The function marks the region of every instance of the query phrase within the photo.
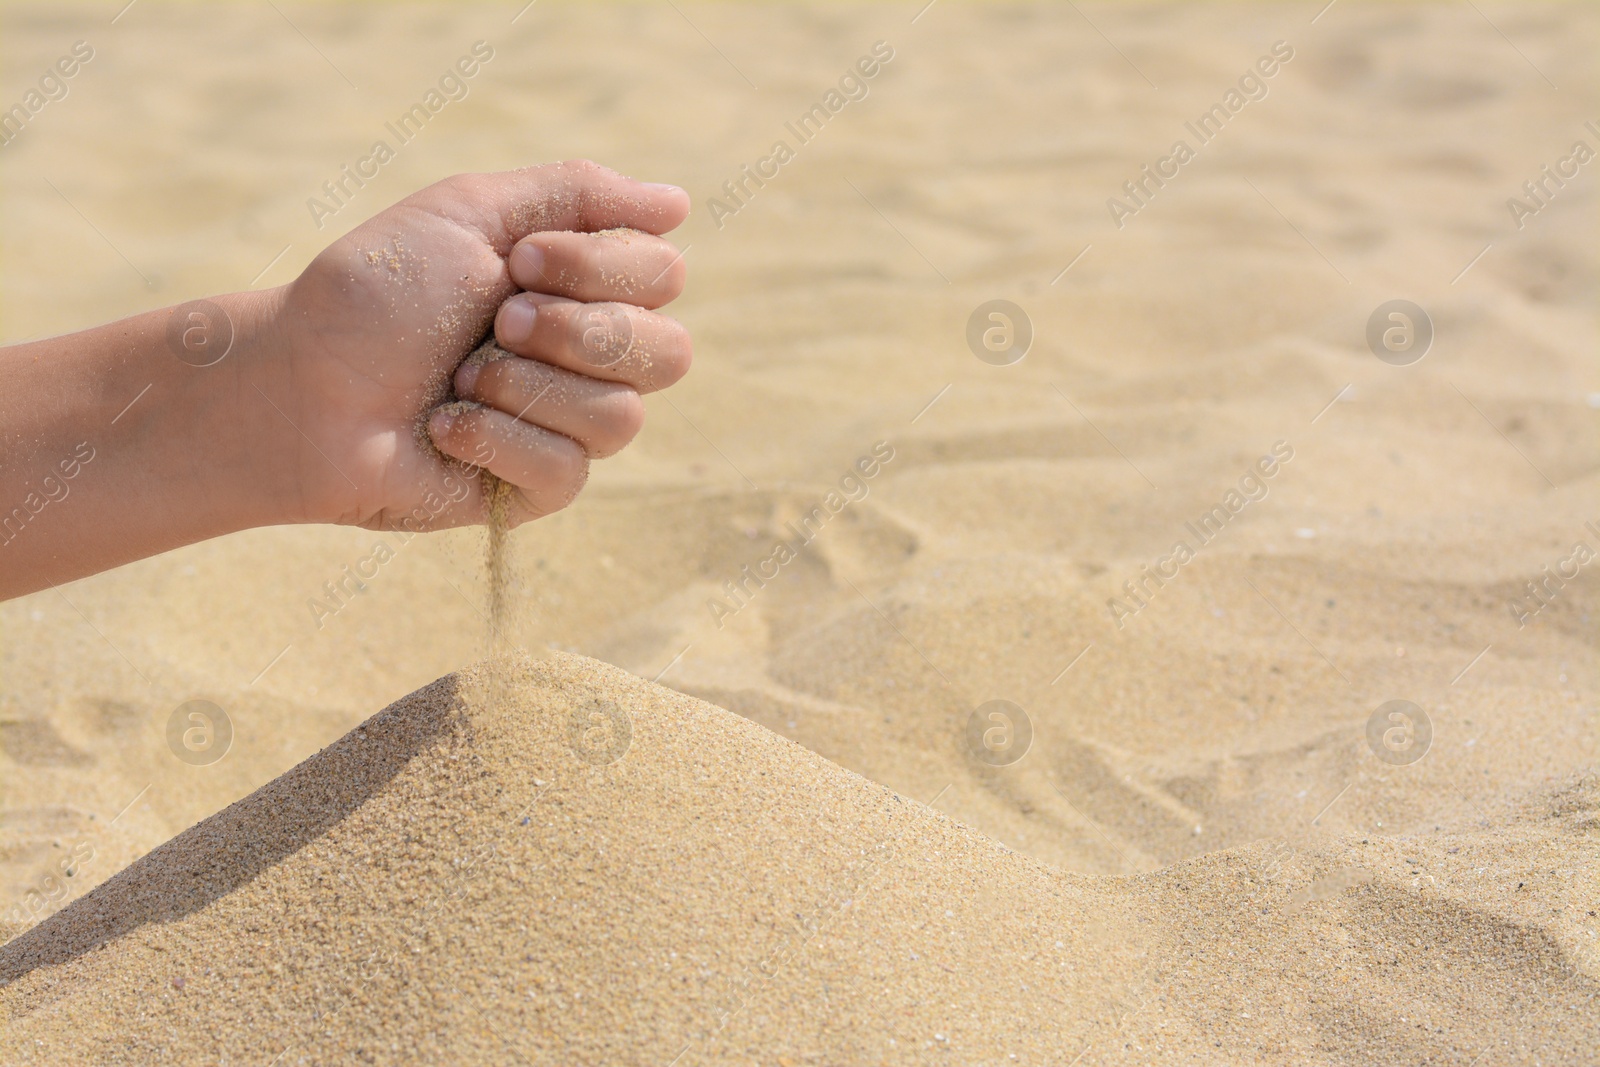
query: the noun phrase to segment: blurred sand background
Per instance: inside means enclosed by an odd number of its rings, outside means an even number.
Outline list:
[[[1331,1062],[1580,1063],[1596,1045],[1600,880],[1595,563],[1520,627],[1510,607],[1580,542],[1599,548],[1600,386],[1595,306],[1596,168],[1591,162],[1518,230],[1505,203],[1600,124],[1595,63],[1600,14],[1586,5],[1367,4],[1119,5],[565,5],[175,5],[143,0],[116,19],[118,4],[0,7],[4,107],[80,39],[96,54],[0,157],[0,337],[21,341],[224,290],[283,284],[333,236],[419,186],[449,174],[583,156],[691,190],[696,213],[674,237],[687,250],[691,287],[671,309],[696,336],[696,367],[571,509],[514,535],[527,643],[554,643],[727,709],[1003,844],[972,871],[1030,861],[1089,880],[1073,914],[1121,943],[1130,898],[1215,967],[1179,990],[1170,968],[1112,966],[1059,1009],[1083,1024],[1057,1052],[1129,1057],[1165,1026],[1191,1034],[1187,1062]],[[419,537],[321,626],[308,603],[380,539],[361,530],[259,529],[0,605],[0,915],[39,894],[61,857],[88,842],[94,857],[13,935],[205,816],[268,782],[394,700],[481,657],[486,645],[481,534]],[[452,102],[319,232],[305,204],[480,39],[495,49],[463,100]],[[1295,51],[1255,100],[1119,230],[1105,205],[1280,40]],[[879,76],[719,229],[708,202],[880,40],[895,50]],[[1106,607],[1280,440],[1294,450],[1268,488],[1120,629]],[[881,440],[895,457],[793,563],[721,626],[707,606]],[[1372,309],[1396,297],[1422,304],[1436,328],[1431,352],[1409,367],[1379,362],[1363,340]],[[223,706],[236,734],[221,762],[193,768],[168,752],[167,717],[191,698]],[[997,697],[1022,707],[1035,736],[1015,765],[984,767],[966,748],[968,714]],[[993,367],[968,350],[968,316],[991,298],[1017,302],[1035,331],[1026,359]],[[1409,766],[1380,762],[1366,740],[1368,717],[1395,698],[1427,710],[1432,747]],[[1262,1045],[1311,986],[1334,997],[1300,1044]]]

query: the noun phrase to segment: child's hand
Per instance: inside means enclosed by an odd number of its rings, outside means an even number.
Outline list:
[[[690,205],[682,189],[636,182],[584,161],[448,179],[411,196],[332,244],[290,285],[267,292],[243,292],[144,313],[78,333],[0,348],[0,599],[44,588],[192,542],[254,527],[299,522],[330,522],[415,530],[481,523],[487,516],[477,465],[513,486],[509,519],[516,522],[564,507],[585,483],[588,458],[617,451],[638,431],[643,413],[638,392],[665,387],[686,372],[691,351],[684,329],[652,311],[680,293],[685,270],[674,248],[658,236],[681,223]],[[462,366],[497,314],[502,360]]]
[[[446,179],[389,208],[328,247],[280,296],[267,331],[274,341],[251,354],[243,376],[291,422],[275,460],[301,489],[301,521],[356,524],[375,529],[435,529],[484,521],[480,481],[461,464],[481,466],[514,486],[512,522],[540,516],[568,505],[585,483],[589,458],[613,454],[638,432],[644,415],[639,393],[666,387],[686,373],[691,355],[688,334],[677,322],[651,311],[678,296],[686,272],[676,248],[658,236],[682,223],[690,203],[680,188],[636,182],[592,163],[576,162]],[[463,363],[493,322],[499,346],[516,357]],[[448,404],[454,395],[477,404]]]

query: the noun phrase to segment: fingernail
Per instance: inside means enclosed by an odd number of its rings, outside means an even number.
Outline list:
[[[442,437],[448,434],[456,417],[451,413],[441,408],[434,411],[431,415],[428,423],[430,434],[436,438]]]
[[[517,261],[517,265],[525,277],[537,277],[542,278],[544,274],[545,254],[543,249],[524,241],[516,246],[513,252],[513,258]]]
[[[461,365],[458,369],[455,376],[455,387],[458,395],[464,395],[470,393],[481,372],[481,363],[468,362]]]
[[[531,339],[537,311],[536,306],[526,299],[512,298],[500,310],[496,330],[497,338],[503,346],[516,346],[524,344]]]
[[[641,184],[646,188],[655,191],[666,191],[685,192],[681,187],[671,184],[665,183],[646,182]]]

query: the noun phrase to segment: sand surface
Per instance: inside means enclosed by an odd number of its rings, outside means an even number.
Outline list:
[[[335,233],[437,176],[580,155],[691,189],[690,290],[673,310],[695,334],[697,366],[569,511],[511,535],[517,643],[581,653],[523,666],[498,690],[467,668],[490,648],[481,532],[410,540],[372,573],[372,533],[271,528],[197,546],[0,607],[0,923],[0,1038],[19,1063],[288,1062],[752,1062],[1585,1064],[1600,1045],[1600,805],[1594,566],[1532,601],[1526,587],[1600,539],[1594,163],[1517,228],[1505,203],[1600,123],[1600,15],[1584,5],[1097,5],[860,6],[573,6],[279,7],[180,5],[143,1],[112,25],[100,7],[5,7],[6,103],[81,37],[97,56],[0,156],[4,338],[36,337],[225,289],[283,284]],[[305,203],[480,38],[496,59],[322,229]],[[1105,205],[1282,39],[1295,58],[1119,230]],[[882,39],[895,58],[720,229],[711,200]],[[1140,606],[1125,591],[1277,446],[1267,487]],[[1364,340],[1372,310],[1401,297],[1428,310],[1436,339],[1420,363],[1381,363]],[[1035,334],[1024,360],[994,367],[968,350],[968,318],[993,298],[1020,304]],[[857,468],[876,471],[763,588],[727,593]],[[167,743],[174,710],[195,699],[223,708],[234,735],[221,760],[188,764]],[[585,763],[563,731],[594,697],[626,709],[632,741],[615,762]],[[1385,763],[1367,737],[1375,711],[1398,699],[1425,709],[1432,735],[1420,760]],[[1010,700],[1032,741],[1015,763],[986,765],[968,742],[974,708]]]
[[[1342,884],[1306,895],[1242,869],[1256,851],[1195,860],[1137,879],[1096,878],[1055,871],[936,811],[874,784],[747,720],[594,661],[566,655],[553,662],[507,661],[446,678],[410,696],[267,786],[160,847],[57,916],[0,949],[17,1062],[796,1063],[918,1063],[941,1053],[958,1063],[1057,1063],[1065,1052],[1095,1050],[1100,1062],[1310,1062],[1331,1053],[1404,1063],[1539,1032],[1548,1059],[1580,1062],[1600,1032],[1592,1008],[1596,985],[1543,930],[1519,921],[1519,902],[1504,889],[1465,909],[1455,894],[1417,895],[1412,871],[1488,862],[1491,835],[1455,832],[1426,842],[1342,841],[1309,857]],[[1515,832],[1543,856],[1580,841],[1598,794],[1591,784],[1566,791],[1549,809],[1517,813]],[[1354,886],[1363,890],[1335,906],[1313,906]]]

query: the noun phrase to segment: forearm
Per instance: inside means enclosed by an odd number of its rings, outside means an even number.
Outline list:
[[[252,389],[251,372],[263,348],[274,343],[271,324],[276,291],[215,297],[228,321],[208,321],[165,308],[79,333],[0,349],[0,599],[17,596],[213,536],[293,519],[293,485],[273,484],[273,464],[257,462],[291,427]],[[232,341],[224,356],[210,366],[193,366],[219,354],[231,325]]]

